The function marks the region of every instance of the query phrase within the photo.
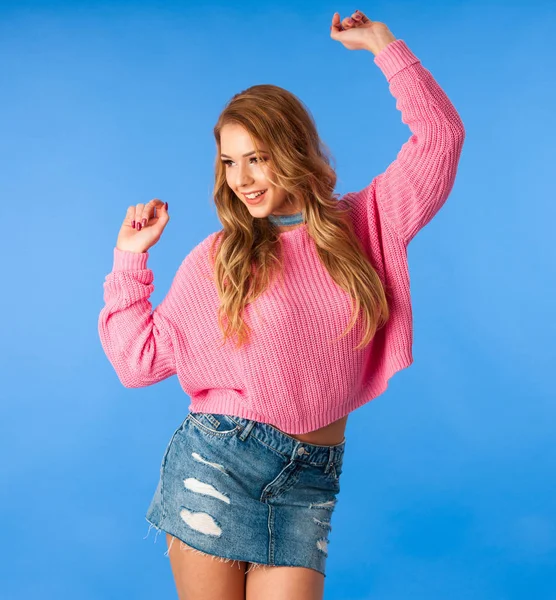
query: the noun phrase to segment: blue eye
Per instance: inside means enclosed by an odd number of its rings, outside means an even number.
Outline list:
[[[230,166],[230,163],[234,162],[230,159],[231,160],[225,160],[221,161],[227,166]],[[250,160],[257,160],[257,157],[251,157]],[[261,162],[265,162],[266,160],[267,159],[263,158],[262,157]]]

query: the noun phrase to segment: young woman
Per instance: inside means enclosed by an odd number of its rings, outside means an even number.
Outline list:
[[[185,257],[164,300],[152,311],[153,272],[147,267],[148,251],[158,240],[169,221],[168,204],[156,199],[129,207],[114,249],[114,265],[104,284],[105,304],[99,318],[99,333],[104,350],[125,387],[149,386],[176,374],[191,402],[189,414],[173,434],[162,460],[159,483],[146,515],[149,524],[166,535],[173,574],[180,599],[312,600],[322,598],[331,519],[340,488],[347,414],[384,392],[389,378],[412,363],[412,321],[406,246],[440,209],[452,189],[465,134],[461,118],[441,88],[403,41],[395,38],[386,26],[357,11],[343,20],[335,12],[330,36],[348,49],[371,51],[412,133],[393,163],[364,189],[339,198],[333,191],[337,180],[310,114],[298,98],[276,85],[256,85],[232,97],[214,128],[217,152],[214,200],[223,229],[208,236]],[[349,90],[349,71],[335,78]],[[357,124],[346,122],[352,136]]]

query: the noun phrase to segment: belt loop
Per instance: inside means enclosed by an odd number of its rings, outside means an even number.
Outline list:
[[[244,427],[243,428],[238,436],[241,441],[245,441],[249,435],[251,431],[255,425],[255,421],[251,420],[249,420],[248,424]]]
[[[329,448],[329,456],[327,464],[325,470],[326,475],[330,470],[334,461],[335,452],[335,448],[331,445]]]

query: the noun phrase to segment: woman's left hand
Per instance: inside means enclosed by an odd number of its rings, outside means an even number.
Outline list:
[[[395,37],[385,24],[377,21],[372,21],[360,11],[356,11],[352,15],[341,20],[339,13],[334,13],[332,21],[331,32],[331,38],[340,42],[349,50],[356,50],[363,49],[370,50],[375,56],[390,43],[396,40]]]

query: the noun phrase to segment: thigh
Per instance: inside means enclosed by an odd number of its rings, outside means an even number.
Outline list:
[[[178,539],[166,533],[170,561],[179,600],[221,600],[225,598],[231,600],[245,600],[245,579],[246,561],[224,561],[218,557],[202,553],[187,546]]]
[[[262,566],[249,571],[246,576],[246,591],[245,600],[258,600],[264,598],[264,600],[322,600],[324,591],[324,575],[313,569],[302,567],[268,566]]]

